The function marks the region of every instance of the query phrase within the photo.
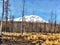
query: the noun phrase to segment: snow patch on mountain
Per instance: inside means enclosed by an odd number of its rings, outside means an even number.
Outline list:
[[[42,18],[36,15],[32,15],[28,16],[20,17],[13,20],[16,21],[22,21],[23,18],[23,21],[30,22],[39,22],[43,23],[44,22],[48,23],[48,21],[46,21]]]

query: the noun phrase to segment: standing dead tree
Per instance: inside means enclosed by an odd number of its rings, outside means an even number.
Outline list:
[[[8,10],[9,0],[6,0],[5,3],[5,14],[6,20],[6,24],[5,29],[6,27],[5,31],[7,31],[7,27],[8,19]]]
[[[51,15],[50,19],[49,23],[50,21],[50,31],[48,32],[53,32],[52,27],[53,29],[53,12],[51,10]]]
[[[12,20],[11,24],[12,22],[11,29],[13,33],[14,31],[14,16],[12,16]]]
[[[56,22],[57,16],[55,11],[55,15],[53,16],[55,16],[54,27],[54,32],[56,32]]]
[[[11,24],[12,20],[12,15],[11,10],[9,10],[10,12],[10,24],[13,25]],[[12,30],[11,27],[9,27],[11,33]]]
[[[54,15],[52,11],[51,13],[51,17],[49,21],[50,23],[50,32],[54,33],[53,32],[55,33],[56,27],[56,11]]]
[[[2,34],[3,27],[3,23],[4,11],[4,0],[3,0],[2,7],[2,16],[1,27],[2,29],[0,29],[0,36]]]
[[[22,11],[22,17],[21,28],[21,32],[23,35],[24,27],[23,29],[24,17],[24,12],[25,4],[25,0],[23,0]]]
[[[46,22],[44,22],[44,32],[46,32]]]
[[[2,34],[3,26],[3,22],[4,10],[4,0],[3,0],[2,7],[2,19],[0,29],[0,43],[2,43],[2,38],[1,40]]]

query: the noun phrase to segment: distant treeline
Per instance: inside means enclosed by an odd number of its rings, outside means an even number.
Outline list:
[[[4,21],[3,24],[3,26],[2,31],[9,32],[19,32],[17,33],[22,32],[40,32],[44,33],[42,32],[49,33],[59,33],[60,31],[60,24],[56,24],[56,26],[52,25],[49,23],[38,23],[34,22],[36,23],[32,22],[22,22],[24,23],[20,22],[11,22],[13,21],[9,22],[11,21],[7,22],[7,27]]]

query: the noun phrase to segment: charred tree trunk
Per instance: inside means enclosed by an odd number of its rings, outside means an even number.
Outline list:
[[[12,16],[12,22],[11,29],[13,33],[14,31],[14,16]]]
[[[22,18],[21,27],[21,31],[22,35],[24,30],[23,29],[23,25],[24,21],[23,23],[24,19],[24,12],[25,4],[25,0],[23,0],[22,12]]]
[[[2,19],[0,27],[0,43],[2,43],[2,34],[3,26],[3,22],[4,10],[4,0],[3,1],[2,5],[3,3],[2,8]]]
[[[8,6],[9,0],[6,0],[5,4],[5,8],[6,16],[6,24],[5,29],[6,27],[5,31],[7,31],[7,25],[8,21],[7,23],[8,19]]]
[[[46,31],[46,23],[44,21],[44,34]]]
[[[56,19],[57,15],[56,17],[56,11],[54,16],[55,16],[54,28],[54,32],[56,33]]]

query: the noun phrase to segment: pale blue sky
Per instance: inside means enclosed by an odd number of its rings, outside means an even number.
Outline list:
[[[34,15],[37,15],[45,19],[45,20],[49,20],[51,13],[52,9],[54,13],[56,10],[57,17],[57,21],[60,22],[60,0],[25,0],[25,13],[23,14],[28,15],[32,15],[34,11]],[[22,2],[24,1],[20,0],[10,0],[9,4],[11,5],[9,7],[12,11],[12,16],[13,14],[15,18],[17,18],[21,16],[22,12],[21,13],[22,7]],[[0,13],[1,15],[1,11],[2,7],[1,9],[2,5],[0,2]],[[1,3],[1,0],[0,1]]]

